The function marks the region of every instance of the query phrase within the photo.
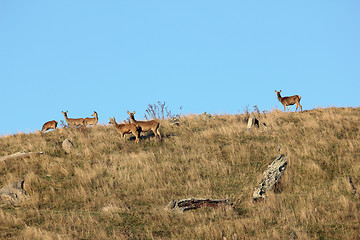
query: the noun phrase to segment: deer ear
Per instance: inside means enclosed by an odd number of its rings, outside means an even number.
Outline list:
[[[278,92],[281,93],[281,90]]]
[[[129,113],[131,112],[127,111],[128,114],[131,114]]]
[[[135,114],[135,111],[132,113]]]

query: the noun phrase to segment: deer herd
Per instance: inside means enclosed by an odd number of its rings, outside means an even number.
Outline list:
[[[141,132],[145,132],[152,131],[156,137],[158,137],[161,141],[161,135],[159,129],[160,124],[157,120],[143,121],[136,121],[134,115],[135,111],[131,113],[128,111],[130,118],[130,123],[126,123],[118,124],[115,119],[115,117],[108,119],[110,120],[109,124],[112,124],[120,134],[122,139],[125,140],[125,134],[129,134],[132,133],[136,138],[135,142],[139,142]],[[98,122],[98,115],[96,111],[91,115],[95,118],[67,118],[68,111],[65,112],[61,111],[64,116],[65,120],[69,127],[87,127],[91,125],[95,126]],[[42,128],[41,133],[51,129],[57,129],[58,122],[54,120],[45,123]]]
[[[111,118],[109,124],[112,124],[120,134],[122,139],[125,140],[125,134],[129,134],[132,133],[136,138],[135,142],[139,142],[141,132],[146,132],[151,131],[154,133],[155,137],[161,139],[161,135],[159,131],[160,122],[156,120],[144,121],[138,121],[134,119],[135,111],[131,113],[132,112],[127,111],[130,117],[130,123],[126,123],[118,124],[115,119],[115,117]],[[69,127],[87,127],[91,125],[95,126],[98,122],[98,115],[96,111],[91,115],[94,118],[67,118],[68,111],[62,113],[64,116],[65,120]],[[289,112],[289,105],[296,105],[296,112],[299,106],[302,112],[302,106],[300,103],[301,97],[298,95],[283,97],[280,96],[281,90],[279,92],[275,90],[278,99],[284,107],[284,113],[287,107]],[[58,122],[54,120],[45,123],[42,128],[41,133],[51,129],[57,129]]]

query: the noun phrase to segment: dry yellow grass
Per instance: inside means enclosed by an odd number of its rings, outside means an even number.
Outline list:
[[[295,235],[300,239],[355,239],[360,237],[359,215],[360,211],[360,199],[355,198],[346,176],[352,176],[354,184],[360,191],[360,108],[327,108],[295,113],[285,113],[276,110],[262,115],[260,120],[267,124],[268,129],[247,131],[243,115],[223,115],[208,119],[192,115],[181,118],[180,126],[172,126],[166,121],[161,122],[162,141],[157,141],[145,134],[137,145],[133,137],[127,136],[126,142],[121,141],[120,137],[112,126],[97,126],[86,129],[73,129],[63,128],[43,134],[37,132],[30,134],[21,133],[0,138],[0,157],[20,151],[44,151],[44,155],[18,160],[10,160],[0,163],[0,187],[14,180],[25,179],[25,189],[30,197],[27,201],[16,206],[0,204],[0,238],[5,239],[199,239],[285,239]],[[262,173],[278,154],[279,144],[282,153],[288,156],[289,163],[284,175],[275,190],[267,194],[268,198],[265,202],[253,204],[251,198],[254,187],[261,181]],[[204,209],[178,214],[164,209],[170,200],[190,197],[207,198],[229,198],[233,204],[234,209]],[[74,152],[65,155],[61,148],[61,142],[68,137],[74,144]]]

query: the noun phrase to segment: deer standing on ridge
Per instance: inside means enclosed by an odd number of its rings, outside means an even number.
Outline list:
[[[94,118],[85,118],[84,120],[84,124],[86,128],[88,126],[91,125],[95,126],[98,122],[98,116],[97,112],[93,111],[95,112],[90,116],[94,116]]]
[[[84,124],[84,119],[82,118],[68,118],[67,115],[68,111],[64,112],[62,112],[64,116],[65,120],[67,123],[69,127],[76,126],[83,126]]]
[[[298,95],[291,96],[287,97],[281,97],[280,92],[281,94],[281,89],[278,93],[275,89],[275,93],[277,93],[278,100],[283,104],[284,108],[284,113],[286,110],[286,105],[288,109],[289,112],[289,105],[293,105],[296,104],[296,112],[298,108],[299,105],[301,109],[302,112],[302,105],[300,103],[301,97]]]
[[[138,143],[139,141],[141,130],[142,129],[138,126],[132,123],[122,124],[117,124],[114,116],[113,118],[109,118],[110,120],[109,124],[112,124],[117,130],[121,135],[121,137],[125,142],[125,134],[129,134],[132,133],[136,138],[135,142]]]
[[[58,122],[54,120],[50,121],[49,121],[44,124],[41,131],[42,133],[48,130],[52,129],[56,129],[57,127]]]
[[[160,124],[157,120],[143,121],[136,121],[134,117],[135,111],[132,113],[131,114],[128,110],[127,112],[130,116],[130,122],[135,124],[141,127],[141,130],[144,132],[151,131],[154,133],[155,137],[159,137],[160,141],[161,139],[161,135],[159,131],[159,128]]]

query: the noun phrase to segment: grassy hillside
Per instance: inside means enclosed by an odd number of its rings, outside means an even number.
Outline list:
[[[210,119],[199,116],[186,116],[181,118],[180,126],[172,126],[165,120],[161,122],[160,131],[163,137],[163,141],[155,141],[151,135],[142,137],[140,143],[136,144],[133,137],[128,136],[125,142],[121,141],[117,132],[112,126],[99,126],[82,129],[63,128],[46,133],[18,134],[0,138],[0,157],[24,150],[45,152],[41,156],[17,160],[10,160],[0,163],[0,188],[13,180],[25,179],[25,189],[30,196],[28,200],[18,205],[0,204],[0,238],[15,239],[201,239],[287,239],[291,237],[301,239],[355,239],[360,237],[360,199],[355,198],[347,178],[351,176],[356,187],[360,190],[360,108],[328,108],[294,113],[285,113],[274,110],[259,117],[269,127],[265,130],[246,130],[245,115],[216,116]],[[269,193],[266,201],[253,204],[251,199],[254,188],[261,181],[263,171],[279,154],[279,145],[281,153],[287,156],[289,163],[279,185]],[[163,208],[172,200],[192,197],[221,199],[229,198],[234,208],[218,209],[204,208],[183,213],[170,212]],[[66,155],[61,147],[61,142],[68,137],[74,144],[74,152]]]

